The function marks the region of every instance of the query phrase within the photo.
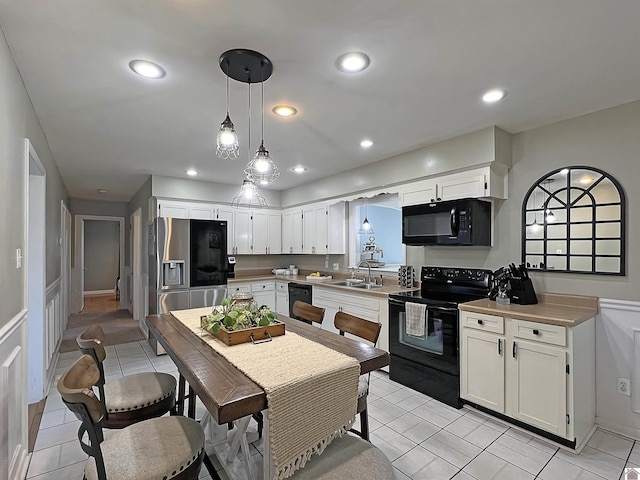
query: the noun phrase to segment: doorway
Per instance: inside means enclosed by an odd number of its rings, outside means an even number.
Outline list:
[[[27,214],[28,218],[25,224],[25,239],[26,251],[24,255],[26,272],[25,302],[28,309],[28,402],[33,403],[40,401],[45,396],[47,368],[52,354],[50,342],[46,335],[45,315],[46,283],[46,171],[31,143],[27,138],[25,142],[26,184]]]
[[[120,277],[124,269],[124,217],[81,215],[76,215],[76,263],[78,267],[79,279],[76,295],[80,311],[86,313],[88,309],[94,311],[103,311],[118,310],[124,307],[124,296],[120,294]]]

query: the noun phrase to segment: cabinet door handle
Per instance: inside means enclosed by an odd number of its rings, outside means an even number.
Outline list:
[[[539,335],[540,333],[538,329],[533,329],[533,334],[535,335]]]
[[[480,325],[483,325],[484,323],[484,321],[480,319],[477,319],[477,323]]]
[[[515,341],[513,344],[513,350],[512,352],[513,358],[517,358],[517,345]]]
[[[501,339],[498,339],[498,355],[501,356],[502,352]]]

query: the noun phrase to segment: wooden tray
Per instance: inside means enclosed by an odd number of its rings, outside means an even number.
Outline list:
[[[261,343],[271,341],[272,337],[284,335],[285,333],[285,324],[280,321],[276,320],[273,324],[267,326],[257,327],[235,331],[229,331],[222,327],[217,334],[210,333],[224,343],[229,346],[237,345],[243,343]]]

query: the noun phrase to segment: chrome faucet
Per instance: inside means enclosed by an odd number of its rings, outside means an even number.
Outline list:
[[[369,262],[365,260],[361,260],[357,268],[359,273],[360,266],[365,265],[368,267],[368,283],[370,284],[372,283],[371,270],[371,266]]]

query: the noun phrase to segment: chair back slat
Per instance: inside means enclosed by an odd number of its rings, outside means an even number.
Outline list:
[[[294,302],[292,310],[293,315],[299,317],[304,320],[308,322],[314,322],[322,324],[324,318],[325,310],[324,308],[318,307],[298,300]]]
[[[335,314],[334,321],[334,326],[341,332],[346,332],[368,341],[375,345],[378,339],[382,325],[380,323],[371,321],[340,311]]]
[[[94,324],[77,336],[76,341],[79,347],[82,352],[91,355],[91,351],[92,349],[96,357],[96,361],[103,362],[106,357],[106,352],[104,346],[105,335],[103,330],[99,324]]]
[[[106,412],[104,407],[100,401],[95,395],[92,388],[99,379],[99,370],[92,357],[85,354],[73,363],[62,375],[58,381],[57,388],[64,401],[69,404],[84,404],[93,422],[97,423],[101,422],[104,417]]]

